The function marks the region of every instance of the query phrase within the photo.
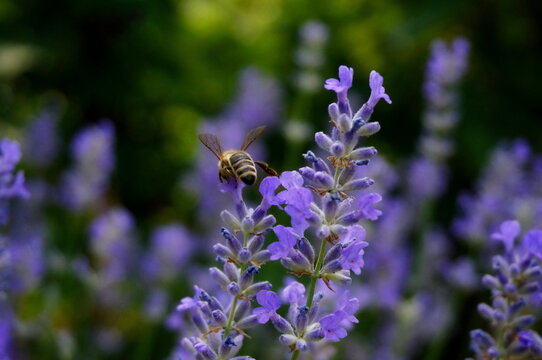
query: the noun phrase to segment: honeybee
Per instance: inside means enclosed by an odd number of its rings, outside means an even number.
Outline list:
[[[261,134],[264,130],[266,126],[260,126],[249,131],[246,135],[240,150],[224,150],[217,136],[210,134],[200,134],[199,138],[203,145],[207,147],[218,159],[219,177],[220,182],[229,179],[240,180],[247,185],[252,185],[256,182],[257,174],[255,164],[257,164],[268,174],[274,176],[279,175],[276,171],[269,167],[267,163],[260,161],[254,161],[250,155],[246,150]]]

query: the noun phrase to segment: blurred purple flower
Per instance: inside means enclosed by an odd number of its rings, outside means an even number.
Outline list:
[[[152,234],[150,247],[143,261],[142,268],[143,276],[153,283],[157,281],[171,281],[182,272],[182,269],[191,255],[193,250],[193,241],[188,231],[180,224],[175,223],[156,228]]]
[[[107,120],[101,122],[84,129],[76,135],[72,142],[71,150],[74,163],[71,168],[64,176],[64,180],[61,191],[62,195],[62,201],[69,207],[76,210],[81,210],[87,207],[100,203],[107,188],[108,182],[115,163],[114,152],[114,129],[112,123]]]
[[[501,224],[499,231],[492,234],[491,237],[494,240],[498,240],[502,242],[505,247],[506,252],[510,252],[514,246],[514,241],[518,236],[520,232],[520,225],[518,221],[514,220],[509,220],[511,221],[506,221]]]
[[[25,156],[25,160],[29,162],[34,166],[42,168],[50,165],[57,155],[59,146],[59,139],[57,131],[58,120],[60,113],[59,105],[55,103],[47,106],[35,117],[25,130],[24,148]]]

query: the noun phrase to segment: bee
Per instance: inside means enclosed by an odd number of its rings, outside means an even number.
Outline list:
[[[267,163],[260,161],[254,161],[250,155],[246,150],[261,134],[264,130],[266,126],[260,126],[249,131],[246,135],[240,150],[224,150],[217,136],[210,134],[200,134],[199,138],[203,145],[207,147],[218,159],[219,177],[220,182],[229,179],[240,180],[247,185],[252,185],[256,182],[257,176],[256,168],[255,164],[257,164],[268,174],[274,176],[279,175],[276,171],[269,167]]]

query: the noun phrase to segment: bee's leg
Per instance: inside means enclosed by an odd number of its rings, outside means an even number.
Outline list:
[[[261,167],[266,173],[272,176],[278,176],[279,174],[266,163],[261,161],[255,161],[255,163]]]

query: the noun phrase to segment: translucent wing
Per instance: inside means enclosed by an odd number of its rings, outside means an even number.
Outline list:
[[[249,131],[246,135],[244,139],[243,144],[239,150],[244,151],[259,137],[266,127],[267,126],[260,126]]]
[[[203,145],[207,147],[218,159],[220,159],[222,154],[224,151],[222,146],[218,137],[212,134],[201,134],[200,133],[199,138]]]

